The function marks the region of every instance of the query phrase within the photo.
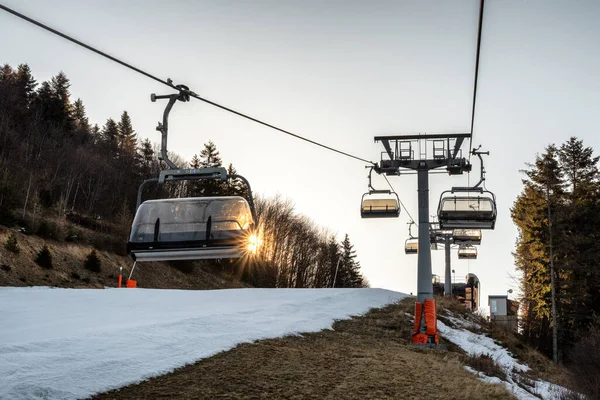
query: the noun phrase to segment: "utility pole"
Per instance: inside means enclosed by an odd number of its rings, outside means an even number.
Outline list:
[[[445,255],[445,297],[452,297],[452,281],[451,276],[452,278],[451,272],[454,272],[451,269],[451,252],[450,235],[446,234],[444,237]]]
[[[332,285],[332,288],[335,288],[335,285],[337,277],[337,276],[339,265],[342,257],[341,254],[337,261],[335,273]]]

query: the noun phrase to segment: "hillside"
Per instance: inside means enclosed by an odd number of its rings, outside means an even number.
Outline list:
[[[84,267],[86,258],[97,247],[88,242],[98,242],[100,237],[110,241],[110,236],[102,235],[96,232],[81,228],[77,229],[81,241],[71,242],[42,238],[36,235],[22,233],[18,228],[11,229],[0,226],[0,286],[47,286],[71,288],[93,288],[116,287],[119,273],[119,267],[123,267],[123,283],[133,263],[130,258],[110,251],[96,250],[100,263],[100,272],[93,272]],[[219,267],[212,267],[198,263],[189,262],[177,264],[159,263],[146,263],[137,265],[133,278],[138,282],[138,287],[171,289],[211,289],[244,287],[249,286],[241,282],[231,274],[231,269],[226,265]],[[43,268],[35,263],[36,257],[43,245],[47,245],[52,256],[52,268]],[[17,254],[7,250],[4,245],[12,232],[17,238],[19,250]]]
[[[442,341],[448,345],[449,351],[413,348],[409,343],[414,299],[410,297],[397,303],[372,310],[365,315],[335,322],[332,329],[323,331],[241,344],[232,349],[183,367],[165,375],[92,397],[95,400],[110,400],[158,398],[231,399],[285,398],[362,399],[533,399],[569,399],[568,390],[556,384],[566,384],[566,373],[533,350],[522,346],[515,348],[510,336],[496,332],[481,317],[465,312],[452,302],[441,301],[440,313],[443,326]],[[471,336],[467,341],[456,340],[456,336]],[[505,342],[497,340],[498,334]],[[518,356],[509,350],[518,351]]]

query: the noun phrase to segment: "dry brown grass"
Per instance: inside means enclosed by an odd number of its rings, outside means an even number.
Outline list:
[[[84,269],[84,261],[93,248],[88,244],[46,240],[33,235],[26,235],[0,226],[0,286],[47,286],[81,288],[91,288],[116,287],[120,265],[123,267],[124,280],[127,276],[132,265],[130,258],[105,251],[97,251],[101,264],[101,273],[95,273]],[[197,265],[192,268],[190,273],[186,273],[165,263],[144,263],[137,266],[133,277],[138,283],[138,287],[154,288],[201,289],[229,288],[244,286],[236,280],[229,279],[222,271],[208,271]],[[49,246],[53,260],[53,269],[43,269],[34,262],[37,253],[45,243]],[[20,252],[16,254],[10,252],[3,247],[11,231],[17,236]]]
[[[407,344],[411,328],[410,318],[404,314],[412,311],[414,299],[380,309],[373,310],[364,316],[336,322],[333,330],[257,342],[252,344],[242,344],[233,349],[176,370],[171,373],[114,391],[98,395],[93,399],[155,399],[166,398],[189,399],[302,399],[306,398],[335,399],[446,399],[450,398],[471,399],[507,399],[514,398],[502,386],[486,384],[464,369],[457,354],[443,351],[416,349]]]

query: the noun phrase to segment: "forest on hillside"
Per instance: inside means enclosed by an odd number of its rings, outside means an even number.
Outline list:
[[[560,146],[552,144],[547,146],[524,171],[523,190],[514,203],[511,214],[519,232],[514,255],[522,292],[520,318],[523,339],[551,357],[553,352],[552,339],[552,328],[555,323],[558,330],[558,358],[567,362],[576,362],[581,368],[581,373],[586,377],[599,368],[600,325],[598,319],[600,312],[600,174],[598,168],[599,157],[594,157],[592,148],[584,145],[582,140],[572,137]],[[556,295],[556,321],[552,317],[551,260],[553,260]]]
[[[123,254],[134,212],[138,187],[146,178],[156,177],[161,169],[155,145],[147,139],[139,140],[127,110],[117,118],[108,118],[101,126],[88,120],[83,100],[71,98],[69,78],[61,72],[46,82],[37,83],[27,63],[14,68],[5,63],[0,69],[0,224],[6,226],[21,226],[25,230],[53,240],[76,240],[72,227],[78,224],[111,235],[108,243],[93,243],[116,253]],[[240,279],[260,287],[331,287],[335,283],[335,287],[366,287],[368,283],[361,273],[355,250],[347,234],[340,243],[332,233],[319,227],[307,217],[297,214],[291,201],[277,197],[255,199],[264,243],[255,259],[246,263],[214,261],[215,266],[231,263]],[[249,195],[239,181],[224,182],[206,181],[167,186],[159,193],[165,197],[228,195]],[[188,164],[174,153],[169,156],[178,166],[195,168],[224,166],[215,143],[209,140]],[[68,228],[64,231],[51,220],[58,217],[66,219]],[[227,166],[230,173],[236,173],[231,162]],[[147,194],[147,198],[158,195],[158,191]]]

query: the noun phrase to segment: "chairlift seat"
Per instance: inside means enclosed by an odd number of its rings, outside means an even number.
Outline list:
[[[438,217],[441,229],[494,229],[496,220],[497,213],[495,201],[494,197],[479,196],[457,196],[441,197],[438,209]]]
[[[222,197],[206,197],[148,200],[141,204],[136,213],[127,245],[127,252],[135,261],[163,261],[229,258],[243,257],[245,240],[254,223],[250,207],[244,198],[237,196],[224,196]]]
[[[472,246],[462,246],[464,247],[459,247],[458,252],[458,258],[461,259],[477,259],[478,252],[476,247]]]
[[[411,238],[406,240],[405,245],[405,254],[418,254],[418,239],[414,238]]]
[[[482,237],[481,229],[454,229],[452,233],[453,240],[455,244],[465,244],[480,245]]]
[[[378,198],[364,198],[367,196],[371,196],[371,194],[364,194],[361,204],[361,218],[394,218],[399,217],[400,211],[398,197]]]

